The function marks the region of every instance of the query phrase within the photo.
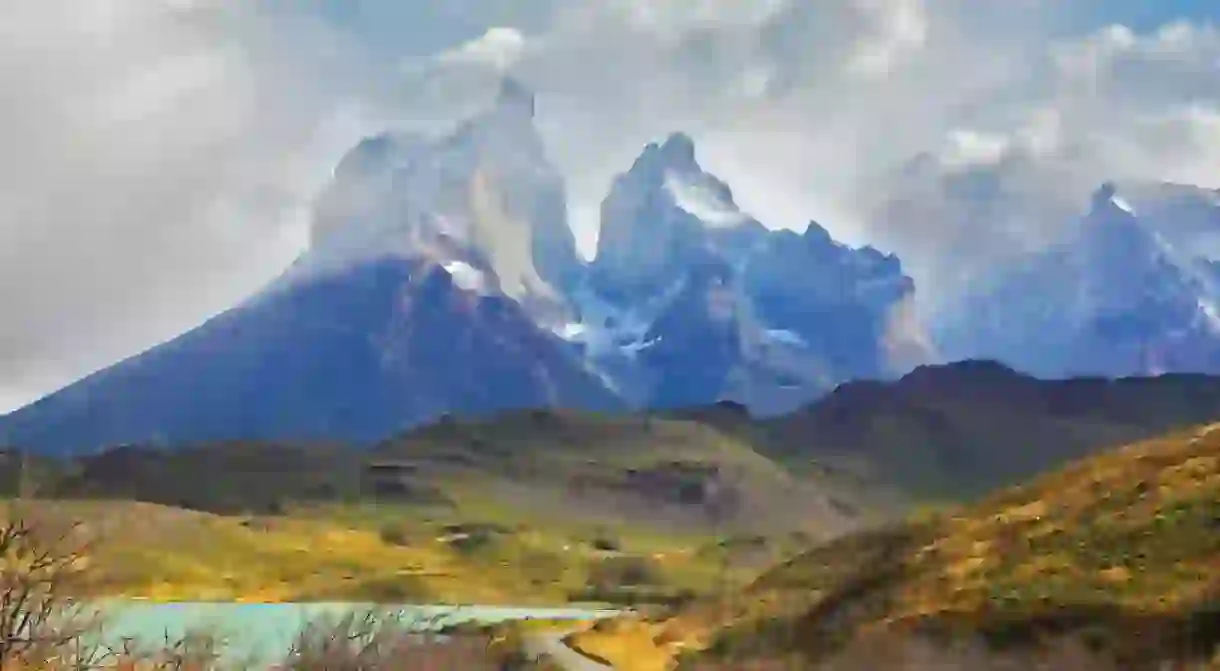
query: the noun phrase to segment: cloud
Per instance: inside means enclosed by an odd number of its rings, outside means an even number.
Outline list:
[[[487,66],[499,71],[506,71],[519,60],[525,47],[525,38],[521,32],[515,28],[498,26],[490,28],[480,37],[441,53],[437,60],[454,63],[466,63]]]
[[[1171,22],[1141,35],[1121,25],[1104,26],[1085,36],[1040,42],[1025,60],[1025,75],[1012,79],[1012,89],[1021,94],[980,101],[967,120],[947,120],[944,141],[927,149],[932,155],[925,168],[882,180],[880,203],[867,192],[858,192],[856,202],[867,211],[865,228],[870,238],[897,249],[915,270],[927,311],[950,307],[957,290],[1016,255],[1053,243],[1072,231],[1087,206],[1089,194],[1104,181],[1137,182],[1168,181],[1214,188],[1220,185],[1220,99],[1220,40],[1214,27]]]
[[[613,174],[626,168],[645,142],[680,128],[696,137],[702,162],[732,186],[738,203],[769,225],[798,228],[815,218],[847,243],[870,242],[901,254],[926,296],[949,295],[963,265],[982,266],[1054,238],[1102,179],[1173,179],[1220,187],[1220,46],[1214,26],[1173,21],[1144,32],[1121,27],[1118,5],[1105,0],[1065,3],[1048,0],[962,0],[581,0],[455,0],[445,3],[404,3],[393,0],[317,0],[311,3],[138,0],[39,0],[5,3],[0,11],[0,144],[0,399],[26,398],[168,337],[240,299],[279,271],[305,240],[308,203],[342,150],[383,122],[435,130],[487,100],[504,69],[522,77],[539,91],[539,125],[569,185],[573,224],[586,252],[595,248],[597,209]],[[962,193],[994,195],[990,209]]]
[[[950,297],[965,267],[987,268],[1017,252],[1053,242],[1087,203],[1090,191],[1106,179],[1172,180],[1217,186],[1219,79],[1216,28],[1173,19],[1143,33],[1114,23],[1109,3],[1093,0],[1067,13],[1062,4],[1041,0],[991,3],[980,13],[977,0],[854,0],[762,3],[698,2],[651,3],[604,0],[574,4],[555,19],[517,64],[517,70],[540,90],[540,119],[553,154],[570,180],[575,228],[590,252],[594,244],[597,206],[612,175],[626,166],[643,142],[677,128],[695,135],[704,164],[731,184],[740,204],[769,225],[798,228],[815,218],[846,242],[878,244],[901,254],[923,288],[922,299]],[[937,168],[911,173],[911,161],[922,154]],[[986,187],[995,197],[983,220],[978,200]],[[1089,32],[1072,32],[1083,13],[1094,16]]]
[[[240,299],[292,257],[301,240],[297,220],[334,154],[359,136],[353,116],[343,117],[343,101],[363,83],[350,78],[358,69],[348,48],[302,17],[272,17],[217,3],[40,0],[5,4],[0,11],[0,89],[6,93],[0,115],[0,303],[0,397],[22,400],[179,332]],[[318,85],[336,72],[344,72],[344,87]]]
[[[513,69],[540,91],[540,121],[551,152],[569,180],[574,225],[586,253],[593,253],[599,204],[613,174],[627,166],[644,142],[679,128],[698,138],[702,160],[732,184],[743,204],[770,225],[800,227],[811,218],[822,220],[842,237],[858,243],[869,239],[858,191],[896,163],[940,143],[972,105],[1006,90],[1023,70],[1035,39],[1044,24],[1027,12],[1030,1],[999,19],[979,19],[966,2],[939,3],[934,14],[920,1],[843,0],[830,3],[697,1],[662,3],[599,0],[559,6],[549,24],[532,32]],[[477,76],[449,68],[444,91],[452,95],[455,81],[473,81]]]

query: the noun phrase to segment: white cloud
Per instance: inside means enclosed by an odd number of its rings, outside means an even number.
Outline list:
[[[1119,26],[1068,35],[1065,2],[983,0],[581,0],[468,0],[440,3],[352,0],[323,2],[352,33],[339,33],[307,14],[308,2],[273,11],[235,0],[169,4],[152,0],[17,0],[0,5],[0,146],[0,393],[10,398],[56,384],[171,335],[236,300],[275,273],[303,241],[305,206],[338,151],[368,125],[366,113],[335,116],[352,97],[361,97],[367,113],[434,128],[487,97],[499,72],[511,68],[539,90],[539,118],[549,149],[567,176],[577,233],[587,251],[594,243],[597,207],[613,174],[627,167],[646,141],[680,128],[695,136],[703,163],[732,185],[738,204],[770,225],[798,227],[815,218],[848,243],[872,242],[900,252],[928,294],[949,287],[961,258],[989,259],[1049,239],[1102,179],[1173,179],[1220,187],[1220,40],[1214,27],[1178,22],[1145,34]],[[940,157],[940,171],[969,170],[971,188],[995,188],[1008,208],[980,214],[936,185],[894,175],[921,151]],[[910,197],[903,216],[876,216],[893,190]],[[1107,0],[1083,0],[1071,10],[1104,18],[1114,5]]]
[[[351,62],[334,58],[324,33],[302,19],[276,21],[244,9],[220,5],[122,1],[18,0],[0,8],[0,87],[6,94],[0,113],[0,301],[0,397],[13,398],[59,384],[177,333],[238,300],[292,257],[301,239],[296,221],[334,153],[358,137],[353,128],[327,124],[350,89],[322,83],[341,70],[345,87],[358,87]]]
[[[867,77],[885,77],[899,67],[899,60],[913,52],[917,52],[923,48],[928,37],[929,21],[920,0],[858,0],[857,5],[867,19],[869,28],[854,47],[853,54],[848,63],[848,70]]]
[[[1012,252],[1045,244],[1087,203],[1089,191],[1105,179],[1171,179],[1215,186],[1219,178],[1215,124],[1220,98],[1216,29],[1177,21],[1146,34],[1101,22],[1092,34],[1068,35],[1063,4],[1037,0],[990,4],[980,13],[977,0],[786,2],[751,17],[732,16],[727,5],[666,3],[664,17],[607,0],[578,4],[520,65],[520,69],[542,92],[540,107],[549,144],[572,184],[576,227],[589,248],[595,235],[597,205],[613,173],[624,168],[644,141],[678,128],[695,135],[704,164],[732,185],[739,204],[770,225],[798,228],[813,217],[849,243],[871,242],[900,252],[928,294],[946,294],[962,255],[970,255],[982,268]],[[912,191],[895,184],[895,170],[923,151],[938,156],[944,170],[985,172],[1008,205],[981,221],[977,207],[929,187]],[[876,216],[893,189],[924,201],[911,204],[911,217]],[[1096,0],[1083,9],[1103,18],[1109,4]]]
[[[464,43],[453,49],[442,53],[438,59],[443,61],[488,66],[500,71],[505,71],[519,60],[526,46],[525,36],[515,28],[498,26],[490,28],[480,37]]]
[[[983,133],[970,130],[962,129],[948,132],[943,148],[938,154],[942,164],[950,168],[967,168],[978,165],[994,165],[1002,160],[1012,147],[1012,140],[1005,135]]]

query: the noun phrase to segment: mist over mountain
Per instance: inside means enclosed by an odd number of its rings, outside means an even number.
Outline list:
[[[573,298],[587,318],[579,325],[582,337],[629,341],[626,350],[649,382],[629,391],[643,405],[670,407],[733,399],[762,414],[789,411],[848,378],[884,376],[893,369],[887,346],[908,338],[889,329],[894,314],[915,289],[897,258],[868,247],[853,249],[836,242],[817,223],[811,223],[803,236],[767,227],[736,205],[730,186],[700,167],[693,138],[677,131],[660,142],[650,143],[627,171],[616,177],[602,207],[602,230],[585,291]],[[593,360],[622,359],[624,349],[598,347]],[[619,335],[588,335],[601,330]]]
[[[730,185],[701,167],[695,138],[679,130],[648,144],[613,182],[602,204],[597,256],[581,260],[569,222],[564,177],[550,160],[535,124],[535,96],[522,83],[507,77],[489,107],[436,136],[389,131],[364,139],[348,152],[313,205],[310,247],[283,275],[245,302],[179,338],[100,372],[0,419],[0,440],[57,451],[131,442],[179,443],[239,437],[369,441],[446,414],[481,415],[523,406],[606,409],[686,407],[730,399],[761,415],[788,413],[850,380],[894,378],[921,364],[991,358],[1039,377],[1220,371],[1220,268],[1203,253],[1220,228],[1216,193],[1186,186],[1130,184],[1100,186],[1072,231],[1044,248],[1013,251],[1008,265],[973,269],[969,281],[927,302],[895,254],[840,243],[812,220],[802,233],[770,228],[737,205]],[[981,215],[1024,206],[1020,196],[990,189],[986,170],[955,175],[954,196],[975,202]],[[892,208],[887,216],[919,216]]]
[[[120,443],[178,444],[232,438],[371,441],[450,412],[477,415],[513,408],[571,406],[610,410],[625,406],[566,344],[534,319],[555,305],[567,262],[576,258],[564,219],[563,193],[531,138],[531,96],[509,84],[495,106],[441,138],[376,137],[360,142],[336,169],[334,183],[318,198],[312,246],[280,278],[242,304],[171,341],[101,371],[0,420],[3,442],[56,451],[79,450]],[[559,235],[558,246],[545,236]]]
[[[1067,236],[1046,248],[1023,256],[974,283],[955,310],[936,325],[934,336],[943,353],[952,358],[997,358],[1025,371],[1044,376],[1098,375],[1115,376],[1172,372],[1220,372],[1220,276],[1202,241],[1220,229],[1220,210],[1213,192],[1179,186],[1104,184],[1092,196],[1089,209]]]

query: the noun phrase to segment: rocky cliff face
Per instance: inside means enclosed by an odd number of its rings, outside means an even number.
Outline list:
[[[516,82],[506,81],[492,106],[438,138],[384,134],[359,142],[336,168],[334,181],[315,203],[311,246],[280,279],[241,306],[160,347],[100,372],[0,421],[0,436],[10,442],[60,451],[126,442],[179,443],[231,438],[372,440],[443,414],[478,415],[516,407],[618,408],[628,406],[677,407],[733,399],[763,414],[791,409],[849,378],[887,375],[887,317],[914,289],[895,258],[873,250],[844,248],[815,224],[803,235],[771,231],[738,208],[727,185],[700,167],[691,138],[679,132],[648,146],[613,186],[603,205],[603,230],[596,259],[587,265],[576,256],[561,176],[549,162],[533,122],[533,96]]]
[[[1089,210],[1073,235],[1049,249],[1029,256],[978,287],[937,334],[951,356],[998,358],[1022,370],[1045,376],[1158,374],[1164,372],[1214,372],[1220,370],[1220,297],[1214,263],[1171,241],[1175,232],[1180,240],[1189,237],[1187,230],[1171,231],[1171,222],[1145,219],[1117,187],[1108,183],[1094,193]]]
[[[624,406],[552,335],[539,329],[517,303],[501,295],[484,296],[461,288],[442,266],[416,261],[384,260],[367,263],[252,300],[165,344],[102,371],[10,415],[0,422],[0,436],[8,443],[49,451],[80,451],[104,445],[152,442],[172,445],[232,438],[370,441],[452,411],[477,416],[509,408],[575,406],[610,410]]]
[[[0,441],[49,450],[76,450],[129,442],[185,443],[226,438],[283,438],[368,441],[446,413],[481,415],[509,408],[558,406],[611,409],[624,405],[569,345],[539,324],[566,319],[565,287],[577,284],[582,271],[567,223],[562,181],[546,160],[532,122],[532,95],[508,81],[493,107],[439,139],[381,135],[358,144],[336,169],[333,185],[317,200],[311,247],[282,277],[250,300],[170,342],[97,373],[0,420]]]
[[[677,132],[659,143],[649,144],[628,171],[617,177],[602,207],[602,226],[597,255],[590,267],[588,291],[595,298],[600,322],[635,325],[629,341],[632,361],[650,382],[635,394],[649,405],[672,406],[734,398],[758,412],[779,412],[795,407],[846,379],[891,374],[892,315],[915,290],[896,258],[871,248],[853,249],[835,242],[823,228],[811,223],[805,234],[770,230],[738,207],[728,186],[699,166],[692,138]],[[624,368],[619,351],[601,349],[601,359]]]

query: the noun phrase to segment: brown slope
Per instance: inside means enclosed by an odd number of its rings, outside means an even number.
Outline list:
[[[485,420],[449,419],[405,432],[366,450],[340,444],[243,441],[216,442],[165,449],[129,445],[64,462],[39,483],[43,496],[132,499],[225,513],[260,513],[280,511],[295,503],[377,501],[406,507],[459,509],[477,517],[495,509],[512,510],[539,522],[633,525],[672,532],[774,534],[802,531],[811,537],[826,537],[850,529],[893,507],[865,487],[823,476],[800,476],[763,455],[742,436],[696,420],[640,415],[608,415],[570,411],[537,410],[508,412]]]
[[[809,666],[847,647],[858,660],[880,633],[929,634],[938,648],[947,640],[984,641],[984,659],[1001,649],[1027,648],[1049,639],[1087,640],[1104,669],[1152,669],[1169,662],[1201,661],[1220,651],[1220,432],[1215,424],[1172,434],[1094,456],[941,517],[846,537],[774,568],[729,602],[705,603],[682,614],[668,623],[668,638],[683,639],[715,656],[778,657],[797,651]]]

